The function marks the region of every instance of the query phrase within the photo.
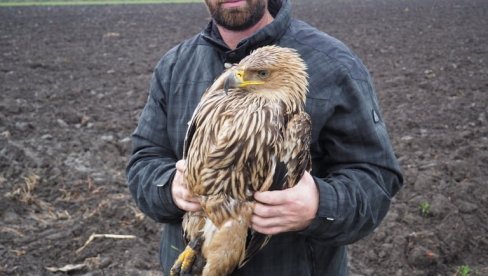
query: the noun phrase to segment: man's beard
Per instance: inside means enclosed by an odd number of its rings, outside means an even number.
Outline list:
[[[217,24],[229,30],[236,31],[240,31],[245,30],[255,25],[263,16],[265,12],[266,8],[266,0],[257,0],[255,4],[250,3],[254,0],[246,0],[247,4],[245,8],[232,8],[228,9],[222,8],[220,4],[213,4],[206,0],[206,1],[210,14]]]

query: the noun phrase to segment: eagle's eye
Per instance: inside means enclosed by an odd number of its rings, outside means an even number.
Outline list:
[[[259,70],[257,73],[260,78],[263,79],[268,77],[269,75],[269,71],[265,70]]]

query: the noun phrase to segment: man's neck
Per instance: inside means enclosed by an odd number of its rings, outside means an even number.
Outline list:
[[[230,49],[235,49],[239,42],[255,33],[267,25],[271,23],[274,19],[267,9],[263,16],[260,21],[259,21],[253,26],[245,30],[241,31],[234,31],[226,29],[218,24],[217,27],[221,36],[223,40]]]

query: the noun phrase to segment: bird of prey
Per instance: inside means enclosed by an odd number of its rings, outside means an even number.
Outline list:
[[[311,134],[311,121],[309,115],[303,110],[308,90],[308,77],[305,64],[298,53],[293,49],[275,46],[266,46],[257,49],[239,63],[234,65],[224,72],[204,94],[190,121],[184,147],[184,157],[187,163],[185,174],[188,190],[198,198],[202,207],[202,211],[186,213],[183,219],[183,229],[189,244],[176,261],[171,271],[170,275],[228,275],[236,268],[244,264],[267,243],[269,237],[250,230],[250,222],[254,205],[253,195],[255,191],[264,191],[289,188],[295,185],[307,170],[311,168],[310,146]]]

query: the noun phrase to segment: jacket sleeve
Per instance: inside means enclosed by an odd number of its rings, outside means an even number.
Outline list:
[[[403,179],[387,133],[386,127],[381,117],[372,82],[369,76],[364,80],[355,79],[345,72],[337,83],[329,100],[330,108],[330,115],[320,130],[318,143],[321,153],[313,157],[313,166],[312,173],[319,191],[319,207],[316,217],[308,228],[301,233],[329,246],[338,246],[355,242],[370,233],[377,227],[388,211],[391,199],[395,195],[402,185]]]
[[[151,80],[149,95],[145,106],[139,119],[138,125],[132,136],[132,141],[133,151],[127,167],[126,172],[129,188],[135,201],[141,211],[156,221],[161,222],[168,222],[180,220],[184,212],[174,204],[171,193],[171,185],[175,172],[175,165],[178,158],[171,149],[167,126],[167,109],[162,86],[159,77],[158,66]]]

